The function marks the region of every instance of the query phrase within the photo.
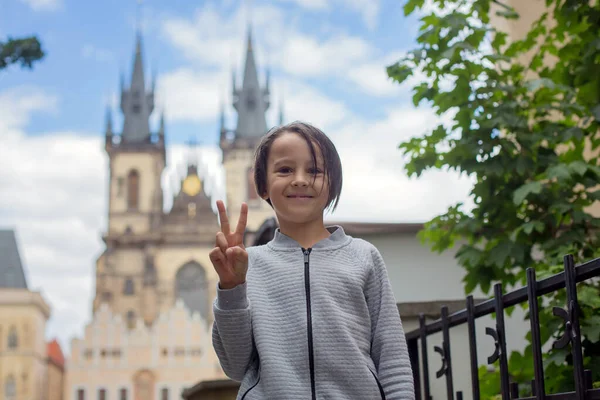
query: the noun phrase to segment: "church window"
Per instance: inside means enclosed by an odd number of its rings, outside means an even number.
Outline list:
[[[16,349],[18,346],[18,340],[17,331],[15,327],[14,326],[10,328],[8,335],[8,348],[11,349]]]
[[[127,203],[128,209],[137,209],[139,206],[139,174],[137,170],[133,170],[129,172],[127,180]]]
[[[84,389],[78,389],[77,392],[77,400],[85,400],[85,393]]]
[[[4,390],[5,392],[5,398],[8,400],[12,400],[16,399],[16,383],[14,378],[11,374],[6,378]]]
[[[129,329],[134,329],[136,320],[135,312],[131,310],[130,309],[127,313],[127,325]]]
[[[248,168],[247,173],[247,196],[248,200],[255,200],[259,199],[259,196],[256,190],[255,184],[254,181],[254,173],[253,168]]]
[[[132,109],[133,113],[138,114],[140,113],[141,109],[141,107],[139,103],[135,103],[134,105],[133,103]]]
[[[127,278],[125,281],[123,292],[124,295],[134,295],[134,283],[132,279],[131,278]]]
[[[106,400],[106,389],[99,389],[98,392],[98,400]]]
[[[192,312],[198,312],[204,319],[208,319],[208,306],[209,302],[208,293],[208,286],[205,269],[198,263],[194,261],[190,261],[181,267],[176,274],[175,285],[176,298],[181,299],[188,310]]]
[[[128,393],[126,388],[122,388],[120,389],[119,400],[127,400],[127,395]]]
[[[169,389],[167,388],[162,388],[161,395],[161,400],[169,400]]]

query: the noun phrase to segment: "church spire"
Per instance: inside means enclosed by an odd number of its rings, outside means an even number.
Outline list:
[[[236,132],[236,137],[260,137],[267,131],[266,118],[265,113],[269,106],[268,95],[268,88],[261,88],[259,84],[257,69],[255,62],[251,29],[249,25],[247,37],[247,48],[242,86],[241,90],[237,88],[234,82],[234,101],[233,105],[238,113],[238,118]]]
[[[142,38],[139,32],[137,34],[133,67],[132,76],[129,88],[122,88],[121,97],[121,109],[124,115],[124,121],[123,130],[121,135],[123,143],[134,143],[147,142],[150,137],[149,119],[154,107],[154,92],[146,93],[142,48]]]

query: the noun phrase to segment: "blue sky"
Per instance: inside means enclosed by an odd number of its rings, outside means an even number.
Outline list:
[[[280,25],[284,35],[302,35],[307,38],[334,41],[339,37],[359,38],[362,44],[369,47],[369,55],[375,58],[411,48],[415,23],[403,18],[401,1],[372,2],[373,7],[349,7],[341,1],[324,8],[317,6],[326,1],[256,1],[252,2],[218,1],[172,1],[167,3],[146,0],[140,8],[135,0],[126,1],[80,2],[64,0],[4,0],[0,34],[16,36],[39,34],[48,56],[31,71],[14,67],[0,77],[0,89],[26,84],[33,85],[59,96],[59,110],[51,115],[35,114],[31,117],[28,133],[37,135],[67,128],[91,135],[102,134],[107,100],[118,93],[120,74],[124,73],[126,82],[130,76],[138,14],[142,23],[146,76],[149,81],[153,71],[159,78],[184,66],[217,73],[227,64],[241,69],[245,30],[248,20],[255,19],[254,30],[255,44],[260,55],[258,62],[262,73],[269,64],[275,92],[285,83],[287,71],[279,65],[282,60],[276,60],[277,51],[269,51],[283,42],[269,37],[269,24]],[[193,21],[195,15],[205,19],[215,16],[236,25],[230,18],[242,14],[239,23],[227,35],[237,41],[229,50],[230,56],[221,62],[203,58],[201,53],[191,57],[183,52],[173,32],[167,32],[167,25]],[[334,97],[343,98],[350,111],[372,119],[384,117],[384,106],[398,101],[398,96],[384,98],[349,85],[342,80],[331,80],[329,74],[310,74],[304,77],[307,83]],[[216,143],[217,118],[211,116],[194,121],[189,118],[175,118],[169,122],[170,143],[181,143],[194,134],[204,143]],[[355,65],[356,58],[346,55],[348,62],[338,66],[340,72]],[[219,83],[225,96],[231,87],[228,74]],[[260,20],[265,11],[282,20],[269,22]],[[234,123],[234,113],[229,109],[228,118]],[[220,98],[208,98],[217,105]],[[215,26],[215,34],[220,36],[219,26]],[[291,76],[303,76],[297,70]],[[169,103],[163,105],[169,114]],[[120,122],[117,109],[115,121]],[[334,52],[330,57],[341,57]],[[386,64],[381,63],[382,72]]]
[[[389,81],[384,69],[415,46],[416,22],[402,17],[403,0],[289,0],[237,1],[145,1],[142,8],[143,50],[147,81],[153,71],[157,73],[157,110],[165,110],[169,165],[162,178],[167,202],[178,187],[184,165],[184,142],[195,136],[202,145],[203,174],[208,194],[215,200],[223,195],[224,181],[217,144],[219,101],[226,101],[228,126],[234,128],[235,116],[230,104],[232,66],[241,74],[248,21],[252,21],[254,44],[261,81],[267,66],[271,69],[272,106],[268,113],[269,124],[275,124],[283,98],[285,121],[300,119],[317,124],[334,140],[344,164],[344,187],[338,209],[329,219],[376,222],[423,222],[466,197],[471,183],[450,173],[431,172],[418,179],[406,178],[398,143],[434,127],[439,120],[429,108],[414,108],[410,100],[410,88],[419,78],[401,86]],[[0,74],[0,228],[15,228],[31,288],[42,291],[54,310],[46,336],[58,337],[67,352],[69,338],[80,335],[90,316],[95,260],[102,250],[101,234],[106,230],[108,161],[102,147],[106,107],[113,108],[114,129],[120,132],[121,122],[117,99],[121,72],[129,82],[133,62],[138,3],[134,0],[77,1],[72,0],[0,0],[0,37],[38,34],[48,56],[31,71],[13,67]],[[152,118],[156,127],[159,112]]]

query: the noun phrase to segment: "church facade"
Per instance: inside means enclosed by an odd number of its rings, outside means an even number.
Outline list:
[[[216,294],[217,276],[208,258],[219,224],[211,204],[217,201],[206,196],[196,162],[188,162],[187,173],[169,211],[164,211],[161,178],[166,165],[165,121],[163,116],[157,132],[151,131],[149,121],[154,109],[154,83],[147,87],[144,70],[141,36],[138,35],[130,84],[121,88],[121,108],[124,118],[122,132],[114,133],[110,110],[106,116],[105,149],[109,160],[108,205],[108,225],[103,237],[106,248],[96,261],[96,283],[92,320],[85,328],[84,337],[72,340],[65,390],[67,400],[130,400],[168,400],[180,398],[182,391],[200,381],[217,381],[225,378],[212,347],[211,338],[212,315],[211,304]],[[273,212],[256,194],[251,179],[252,157],[256,143],[267,130],[265,113],[269,106],[269,87],[260,87],[250,31],[248,33],[245,65],[242,85],[233,84],[234,107],[238,115],[237,127],[232,130],[226,129],[222,115],[219,139],[226,177],[226,201],[231,219],[236,220],[242,202],[247,201],[251,210],[248,225],[247,239],[251,240],[254,232]]]

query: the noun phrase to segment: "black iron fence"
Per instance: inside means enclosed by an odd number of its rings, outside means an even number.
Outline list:
[[[583,369],[583,356],[580,330],[576,283],[600,276],[600,258],[575,267],[572,255],[568,255],[564,257],[564,270],[565,271],[537,282],[535,272],[531,267],[527,271],[527,286],[505,294],[500,283],[494,286],[494,298],[475,305],[473,296],[466,297],[466,308],[449,315],[447,306],[441,307],[441,318],[433,322],[426,324],[424,314],[420,315],[420,328],[406,334],[413,370],[417,400],[431,400],[427,339],[431,335],[442,331],[442,342],[433,349],[440,357],[441,368],[436,371],[436,378],[445,378],[447,399],[463,400],[463,390],[455,391],[453,377],[453,363],[450,347],[450,328],[467,323],[468,331],[472,399],[480,400],[480,390],[478,374],[478,359],[475,327],[477,318],[495,313],[496,327],[486,327],[486,334],[493,338],[496,347],[487,359],[488,364],[492,364],[499,360],[500,385],[499,390],[503,400],[519,399],[519,388],[517,383],[510,381],[505,336],[504,309],[528,301],[535,377],[531,384],[532,396],[521,399],[586,400],[600,399],[600,389],[592,388],[592,371]],[[538,306],[538,297],[566,288],[567,303],[565,308],[553,307],[553,314],[565,322],[564,335],[553,344],[554,348],[563,348],[570,344],[571,350],[575,386],[571,392],[552,394],[546,394],[545,390]],[[467,363],[466,358],[461,354],[460,363]]]

